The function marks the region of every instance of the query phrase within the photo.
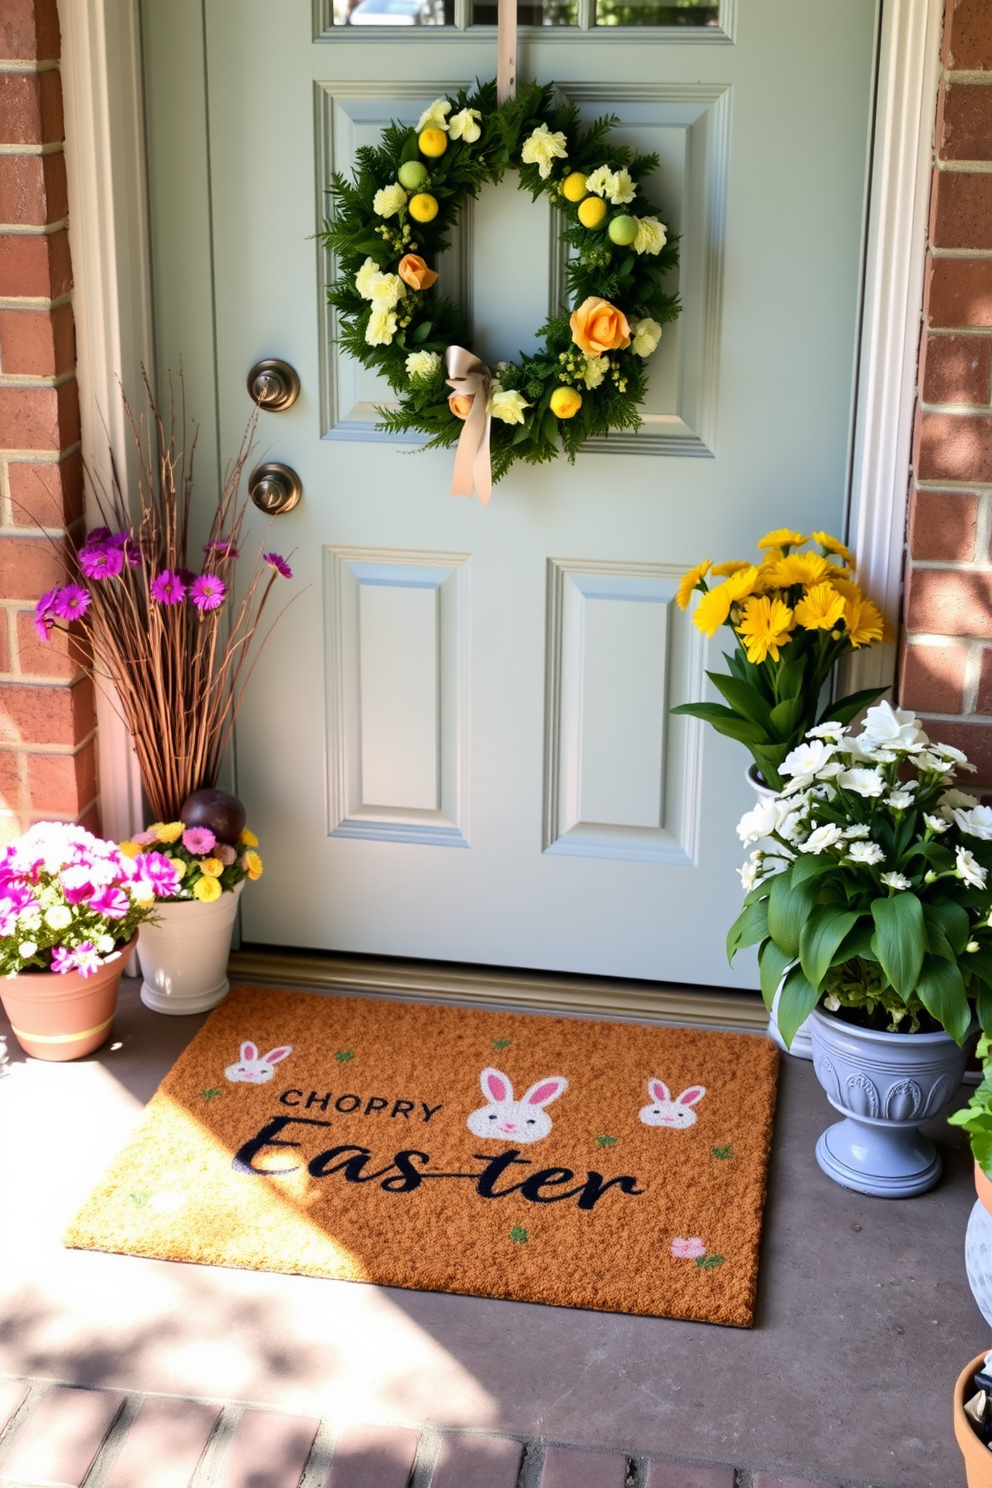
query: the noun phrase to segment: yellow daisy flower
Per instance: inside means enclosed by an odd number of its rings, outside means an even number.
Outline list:
[[[240,842],[246,847],[253,848],[258,846],[258,837],[251,831],[246,828],[240,834]]]
[[[822,531],[814,531],[811,538],[827,553],[841,557],[852,569],[856,567],[855,559],[847,547],[837,539]]]
[[[711,560],[705,560],[688,571],[681,579],[676,596],[676,602],[679,608],[684,611],[688,606],[692,593],[711,567]],[[242,833],[242,840],[248,846],[257,846],[257,838],[249,844]]]
[[[719,565],[713,567],[712,572],[714,576],[728,577],[732,576],[750,566],[748,562],[744,560],[730,560]]]
[[[721,625],[726,621],[729,615],[733,596],[728,591],[728,583],[723,583],[703,595],[693,614],[693,623],[707,637],[712,638]]]
[[[858,598],[844,600],[844,617],[851,646],[856,648],[884,639],[885,620],[881,613],[870,600]]]
[[[805,587],[817,584],[830,575],[831,567],[826,558],[819,554],[812,553],[798,554],[787,555],[774,565],[772,572],[774,579],[781,587],[786,588],[801,584]]]
[[[748,659],[752,664],[759,664],[770,654],[775,661],[779,661],[779,648],[789,643],[791,629],[794,623],[792,610],[780,600],[766,597],[751,597],[744,606],[743,616],[737,628],[737,632],[746,648]]]
[[[828,583],[824,582],[810,587],[796,606],[794,612],[796,621],[807,630],[819,629],[832,630],[845,613],[845,599]]]
[[[224,864],[222,860],[218,858],[211,857],[203,860],[199,864],[201,873],[213,878],[219,878],[224,870]]]
[[[185,876],[189,866],[182,858],[174,858],[170,856],[170,861],[175,869],[180,880]]]
[[[257,852],[249,850],[245,852],[242,860],[248,876],[250,880],[256,881],[262,876],[263,870],[263,865],[262,860]]]
[[[143,846],[129,840],[118,843],[118,850],[126,857],[133,859],[144,851]]]
[[[154,827],[149,829],[155,831],[159,841],[165,843],[173,843],[179,840],[186,829],[183,822],[179,821],[167,824],[157,823]]]
[[[200,878],[193,887],[193,896],[202,902],[208,903],[213,902],[220,898],[223,891],[217,879],[207,876]]]
[[[786,528],[781,528],[768,533],[757,544],[758,550],[776,548],[786,549],[799,546],[808,540],[808,537]]]
[[[753,565],[748,565],[729,577],[726,581],[725,586],[730,593],[732,603],[745,598],[752,593],[759,577],[759,569]]]
[[[831,586],[847,600],[860,602],[864,597],[858,584],[848,577],[837,572],[831,571],[826,580]]]

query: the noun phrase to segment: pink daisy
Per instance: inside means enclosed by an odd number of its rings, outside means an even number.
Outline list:
[[[212,851],[216,843],[216,836],[210,829],[198,827],[187,828],[183,834],[182,841],[185,848],[194,855],[203,855]]]

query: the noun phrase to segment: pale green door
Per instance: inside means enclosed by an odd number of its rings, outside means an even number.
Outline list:
[[[259,357],[282,356],[300,372],[303,394],[290,412],[261,415],[260,454],[295,467],[305,486],[301,505],[273,522],[270,543],[291,558],[304,592],[282,620],[256,672],[237,734],[236,783],[262,842],[267,873],[243,898],[244,938],[253,942],[728,985],[756,985],[753,967],[727,968],[723,937],[740,904],[736,820],[750,803],[742,748],[666,711],[702,691],[705,666],[719,665],[719,640],[707,648],[672,602],[679,574],[701,558],[745,557],[772,526],[842,530],[850,443],[876,20],[874,0],[731,0],[694,6],[560,0],[521,13],[520,76],[557,81],[587,116],[619,114],[621,135],[662,157],[649,191],[682,239],[682,317],[654,357],[644,430],[554,466],[514,468],[488,506],[449,496],[451,453],[414,453],[373,431],[378,384],[337,353],[323,300],[328,267],[316,241],[327,179],[392,117],[412,122],[439,93],[496,72],[492,11],[457,0],[449,14],[405,0],[366,0],[349,25],[321,0],[144,0],[159,367],[186,367],[187,396],[204,422],[203,465],[234,450],[250,409],[245,375]],[[482,197],[453,252],[475,329],[473,349],[490,363],[532,344],[557,285],[556,239],[547,211],[516,191],[513,179]]]

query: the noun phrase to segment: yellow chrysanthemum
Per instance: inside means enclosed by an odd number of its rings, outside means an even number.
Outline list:
[[[753,565],[748,565],[732,575],[726,580],[725,585],[731,596],[731,603],[740,601],[752,593],[759,577],[759,569]]]
[[[729,560],[712,568],[712,572],[714,576],[728,577],[732,576],[750,566],[748,562],[744,560]]]
[[[812,538],[827,553],[841,557],[852,569],[856,567],[855,559],[847,547],[841,542],[827,533],[821,531],[817,531],[812,534]]]
[[[802,599],[797,604],[794,612],[796,621],[807,630],[822,629],[831,631],[845,613],[845,599],[828,583],[824,582],[809,588]]]
[[[213,902],[220,898],[223,891],[218,879],[207,876],[201,876],[193,887],[192,891],[195,898],[202,902],[209,903]]]
[[[801,584],[805,587],[817,584],[829,575],[832,567],[822,555],[813,553],[787,555],[774,565],[772,572],[774,579],[783,589]]]
[[[145,850],[142,846],[132,841],[128,840],[118,844],[118,849],[124,856],[134,859]]]
[[[848,577],[832,571],[828,576],[827,580],[833,588],[847,600],[853,602],[860,602],[864,597],[858,584]]]
[[[243,855],[243,861],[249,880],[256,881],[262,876],[263,870],[263,865],[262,860],[258,853],[250,850]]]
[[[774,548],[786,549],[798,546],[807,541],[808,537],[791,530],[783,528],[772,531],[765,535],[757,544],[758,550]]]
[[[201,873],[213,878],[219,878],[224,870],[224,864],[222,860],[214,857],[210,857],[201,861],[199,865]]]
[[[710,569],[712,560],[705,560],[686,573],[680,582],[676,596],[676,602],[679,608],[684,611],[688,606],[692,593]],[[246,845],[257,845],[257,838],[255,843]]]
[[[246,847],[253,848],[258,846],[258,837],[248,829],[244,828],[240,835],[240,842]]]
[[[155,831],[159,841],[165,843],[173,843],[179,840],[186,828],[183,822],[179,821],[167,824],[157,823],[154,827],[149,829]]]
[[[185,875],[188,870],[188,864],[182,858],[174,858],[170,856],[170,861],[175,869],[178,877],[181,880]]]
[[[731,607],[752,592],[759,572],[755,566],[748,565],[703,596],[696,608],[693,618],[695,624],[707,637],[712,637],[729,616]]]
[[[770,655],[775,661],[779,661],[779,648],[789,643],[791,629],[794,622],[792,610],[780,600],[766,597],[753,597],[745,604],[742,618],[737,628],[737,632],[746,648],[748,659],[752,664],[759,664]]]
[[[844,617],[851,646],[857,648],[883,639],[885,628],[885,620],[881,613],[870,600],[858,598],[844,600]]]

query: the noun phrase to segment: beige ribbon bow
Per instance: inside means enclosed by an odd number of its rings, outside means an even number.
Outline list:
[[[492,493],[492,476],[490,452],[491,417],[487,410],[492,375],[489,368],[470,352],[460,346],[448,346],[446,353],[447,382],[455,394],[473,397],[471,410],[463,425],[456,452],[451,494],[471,497],[474,489],[483,505],[488,504]]]

